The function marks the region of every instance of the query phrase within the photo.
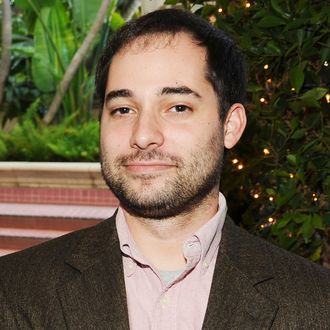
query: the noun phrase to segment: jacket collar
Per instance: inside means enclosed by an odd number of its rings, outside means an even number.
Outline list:
[[[66,264],[66,268],[60,281],[60,285],[57,290],[62,306],[64,315],[68,328],[76,329],[79,323],[80,328],[91,329],[129,329],[127,306],[124,278],[121,255],[118,238],[115,226],[115,214],[113,217],[92,228],[82,231],[76,233],[77,237],[77,244],[67,253]]]

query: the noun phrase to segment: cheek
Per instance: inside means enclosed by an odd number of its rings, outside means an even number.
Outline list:
[[[118,150],[119,152],[125,149],[127,150],[129,143],[130,134],[128,129],[125,129],[115,125],[108,125],[102,124],[101,127],[100,135],[100,139],[103,150],[109,152],[110,150],[114,151]]]

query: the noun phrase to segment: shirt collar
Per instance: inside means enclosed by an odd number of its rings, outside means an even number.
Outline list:
[[[187,260],[187,267],[192,268],[201,260],[203,269],[207,269],[213,259],[216,255],[220,243],[222,230],[226,216],[227,208],[226,199],[220,191],[219,196],[219,204],[217,213],[199,229],[188,239],[183,244],[183,252]],[[141,254],[128,228],[122,208],[119,207],[116,219],[116,226],[120,243],[120,247],[123,254],[141,264],[148,265],[148,264]],[[133,267],[130,261],[128,273],[133,274],[135,270],[135,266]]]

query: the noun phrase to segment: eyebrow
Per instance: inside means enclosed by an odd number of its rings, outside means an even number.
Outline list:
[[[192,95],[196,97],[197,98],[202,98],[199,94],[188,87],[184,86],[179,86],[177,87],[166,87],[162,88],[159,94],[160,95],[173,95],[177,94],[184,95]],[[120,89],[118,90],[113,90],[106,94],[105,99],[105,104],[106,104],[112,100],[118,98],[133,97],[133,92],[127,89]]]
[[[107,103],[114,99],[118,98],[127,97],[132,97],[133,95],[132,91],[131,91],[127,89],[118,89],[120,90],[116,90],[110,91],[110,92],[106,94],[105,99],[105,103]]]
[[[166,87],[162,88],[160,95],[164,95],[179,94],[192,95],[198,98],[202,98],[201,97],[199,94],[188,87],[184,86],[179,86],[177,87]]]

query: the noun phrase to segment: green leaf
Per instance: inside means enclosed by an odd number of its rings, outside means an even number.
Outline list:
[[[266,45],[265,48],[267,52],[273,55],[281,55],[282,53],[280,48],[278,44],[273,40],[269,41]]]
[[[69,19],[66,11],[60,0],[57,0],[55,5],[51,7],[45,7],[41,9],[40,14],[35,26],[34,37],[34,41],[35,51],[32,60],[32,76],[35,84],[42,92],[50,92],[55,90],[58,81],[60,80],[64,73],[65,69],[70,62],[75,49],[73,33],[69,28]]]
[[[271,5],[274,10],[283,17],[286,17],[287,16],[278,3],[278,1],[276,0],[271,0]]]
[[[247,89],[250,92],[256,92],[263,91],[264,89],[263,87],[254,83],[249,83]]]
[[[309,258],[310,260],[314,261],[314,262],[319,260],[321,257],[322,247],[321,245],[317,247],[313,253]]]
[[[270,188],[266,188],[266,193],[271,196],[272,196],[276,195],[276,193],[274,189]]]
[[[110,25],[112,30],[115,31],[121,27],[125,22],[125,21],[122,16],[118,12],[114,12],[111,19]]]
[[[305,241],[305,243],[308,243],[313,234],[314,230],[313,224],[312,221],[312,216],[310,215],[304,215],[303,217],[303,221],[301,229],[301,233]]]
[[[287,159],[291,165],[295,165],[293,166],[297,165],[297,159],[296,155],[290,154],[288,156],[287,154]]]
[[[324,97],[327,92],[327,89],[325,88],[320,87],[316,87],[304,93],[300,98],[302,100],[310,100],[308,99],[315,100],[319,100],[323,97]]]
[[[48,7],[53,6],[56,0],[15,0],[15,6],[17,6],[19,8],[26,10],[32,10],[31,5],[31,1],[33,5],[39,9],[43,7]]]
[[[257,23],[257,27],[268,28],[276,27],[287,24],[286,23],[285,20],[273,15],[268,15],[264,17]]]
[[[301,213],[297,219],[295,219],[295,222],[300,223],[302,223],[302,225],[299,231],[298,230],[298,235],[300,235],[301,234],[305,241],[305,243],[308,243],[313,235],[314,229],[311,215],[302,214]]]
[[[304,72],[300,65],[298,65],[293,67],[292,67],[289,72],[289,79],[291,83],[291,85],[295,88],[295,92],[298,94],[303,84],[304,80]]]
[[[94,22],[99,9],[102,3],[102,0],[72,0],[72,12],[73,20],[75,25],[79,30],[83,32],[82,38],[87,34],[91,26]]]
[[[312,219],[313,227],[316,229],[324,230],[324,226],[322,217],[321,216],[317,214],[313,214]]]
[[[294,139],[300,139],[304,137],[307,130],[305,129],[299,129],[297,130],[292,134],[291,138]]]

